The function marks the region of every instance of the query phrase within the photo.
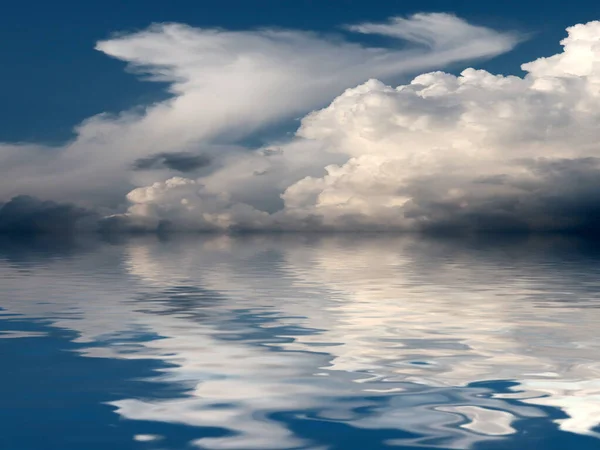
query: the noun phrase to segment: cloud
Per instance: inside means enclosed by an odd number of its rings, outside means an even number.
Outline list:
[[[483,56],[489,53],[489,42],[497,39],[496,32],[487,28],[471,25],[458,27],[456,17],[448,14],[434,13],[432,14],[415,14],[408,19],[400,17],[393,17],[386,23],[365,23],[346,27],[351,31],[366,34],[371,34],[391,37],[417,43],[436,50],[446,52],[446,57],[450,56],[455,57],[455,51],[466,51],[471,54],[479,54]]]
[[[269,29],[237,32],[165,24],[98,43],[97,49],[129,63],[130,68],[151,80],[167,81],[173,97],[144,109],[94,117],[79,126],[75,140],[60,148],[48,148],[25,144],[0,146],[1,187],[6,199],[22,193],[91,208],[105,217],[100,226],[107,230],[193,230],[210,231],[323,230],[562,231],[593,233],[600,227],[600,151],[600,21],[570,27],[561,53],[524,64],[525,76],[502,76],[469,67],[458,76],[438,71],[418,75],[410,83],[394,87],[386,83],[399,75],[507,51],[518,42],[517,36],[467,24],[454,16],[443,14],[420,14],[377,24],[368,23],[347,27],[351,32],[380,35],[409,42],[401,48],[373,48],[308,32]],[[247,148],[243,142],[263,129],[302,114],[300,127],[292,138],[273,140],[262,148]]]
[[[200,168],[209,166],[211,162],[211,158],[202,154],[194,154],[187,152],[176,152],[172,153],[161,153],[137,159],[133,164],[134,170],[153,170],[168,169],[181,172],[192,172]]]
[[[564,53],[523,65],[528,74],[524,78],[499,76],[468,68],[458,77],[440,72],[421,75],[407,85],[392,88],[374,80],[346,92],[329,106],[306,117],[299,132],[300,136],[326,142],[332,150],[349,155],[346,164],[328,166],[326,176],[306,178],[285,190],[284,199],[291,209],[319,215],[333,228],[355,227],[414,228],[447,227],[485,229],[531,229],[540,230],[593,229],[598,226],[599,153],[600,85],[600,21],[569,28],[569,38],[562,41]]]
[[[180,24],[157,24],[140,32],[116,35],[97,44],[96,49],[109,56],[126,62],[130,70],[147,80],[167,82],[171,99],[116,114],[100,114],[88,119],[75,128],[75,139],[55,148],[24,143],[0,144],[0,200],[6,201],[16,195],[24,194],[61,202],[73,202],[89,208],[110,208],[114,214],[124,206],[126,193],[135,188],[165,181],[164,171],[138,171],[136,165],[164,166],[168,169],[180,170],[176,155],[201,154],[212,161],[211,167],[203,169],[203,173],[219,170],[224,164],[236,167],[249,151],[242,142],[269,127],[302,116],[313,109],[323,107],[346,88],[376,77],[386,80],[463,61],[490,57],[511,50],[520,39],[514,34],[476,27],[455,16],[443,14],[418,14],[386,25],[382,35],[401,38],[404,42],[390,40],[388,47],[371,47],[346,40],[343,33],[333,36],[298,30],[267,29],[239,31],[195,28]],[[294,183],[297,171],[304,171],[303,176],[322,173],[324,165],[333,162],[327,154],[308,164],[287,168],[282,172],[291,178],[275,182],[277,188]],[[442,35],[452,32],[453,39],[449,45],[438,45]],[[473,35],[478,35],[477,46],[472,43]],[[272,182],[271,177],[261,177],[267,182]],[[276,194],[278,206],[282,202]]]
[[[364,230],[556,231],[595,232],[600,226],[600,144],[600,21],[569,27],[563,53],[524,64],[525,77],[495,75],[482,70],[466,69],[458,76],[438,71],[417,76],[409,84],[392,87],[374,78],[339,95],[330,105],[305,116],[294,140],[279,145],[280,153],[267,159],[260,151],[238,157],[211,174],[194,181],[177,179],[134,190],[127,196],[132,205],[127,215],[147,220],[151,228],[167,216],[175,227],[207,229]],[[357,31],[415,37],[431,21],[440,17],[414,18],[407,24],[403,20],[352,27]],[[452,44],[455,35],[444,30],[448,43],[434,34],[423,37],[431,48],[438,50]],[[470,28],[470,36],[482,36],[486,32]],[[440,29],[453,22],[446,15]],[[283,203],[275,209],[277,198]]]
[[[18,233],[23,234],[38,233],[66,234],[74,231],[78,228],[84,228],[89,229],[90,225],[95,223],[98,218],[94,213],[70,204],[61,204],[51,201],[44,201],[28,196],[16,196],[6,203],[0,205],[0,233]]]

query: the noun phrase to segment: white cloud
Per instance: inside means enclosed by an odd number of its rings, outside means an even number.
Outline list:
[[[212,168],[204,168],[200,175],[216,170],[225,163],[236,166],[236,155],[247,150],[235,144],[264,127],[307,114],[312,109],[324,106],[347,87],[361,83],[372,77],[387,79],[477,58],[493,56],[511,49],[519,39],[515,35],[474,26],[454,16],[443,14],[420,14],[404,19],[394,19],[377,31],[372,23],[351,27],[356,31],[382,34],[408,41],[408,46],[396,46],[392,40],[389,48],[375,48],[344,40],[343,36],[332,37],[306,31],[267,29],[248,31],[230,31],[218,29],[200,29],[178,24],[158,24],[140,32],[115,36],[97,44],[96,48],[107,55],[127,62],[131,69],[151,80],[168,82],[171,99],[116,115],[101,114],[87,120],[76,128],[76,136],[71,142],[56,148],[28,145],[0,145],[1,200],[18,194],[28,194],[59,201],[73,201],[93,207],[106,206],[115,207],[133,187],[162,182],[175,173],[168,170],[147,173],[131,172],[132,165],[141,158],[174,152],[201,153],[211,158]],[[284,172],[295,174],[296,169],[286,167]],[[321,161],[311,164],[323,170]],[[288,185],[299,179],[292,176]]]
[[[600,181],[600,21],[569,28],[563,53],[522,65],[528,73],[523,77],[494,75],[482,70],[466,69],[459,77],[439,71],[420,75],[409,84],[394,88],[373,79],[338,96],[328,107],[306,115],[294,141],[281,146],[282,160],[254,155],[242,157],[199,181],[204,187],[203,195],[196,195],[194,189],[186,190],[187,205],[178,213],[154,217],[157,224],[162,219],[179,221],[184,216],[189,224],[210,198],[229,196],[217,220],[208,220],[213,228],[237,228],[416,229],[436,227],[467,229],[594,229],[600,222],[600,204],[596,199]],[[266,218],[252,200],[244,200],[239,190],[257,190],[262,182],[283,198],[284,208]],[[411,20],[408,26],[401,20],[385,25],[362,25],[354,29],[408,37],[420,32],[432,17]],[[164,208],[170,194],[157,195],[152,201],[142,200],[133,191],[134,211],[142,205]],[[441,41],[436,34],[426,36],[433,49],[451,45],[455,38],[448,31],[449,43]],[[294,161],[303,151],[325,171],[318,175],[315,165]],[[484,36],[489,31],[469,30],[472,35]],[[252,177],[256,173],[274,173],[273,177]],[[237,216],[242,204],[246,205],[242,215]]]
[[[144,31],[100,42],[97,48],[155,80],[168,81],[173,99],[116,116],[99,115],[78,126],[76,140],[56,150],[26,145],[0,146],[1,185],[8,195],[29,194],[60,201],[77,201],[94,208],[130,203],[126,215],[112,216],[108,223],[133,225],[145,228],[208,229],[380,229],[409,230],[425,228],[571,230],[595,230],[600,223],[600,151],[600,21],[569,27],[563,53],[524,64],[525,77],[494,75],[483,70],[467,69],[457,76],[437,71],[420,75],[408,84],[394,87],[385,84],[397,75],[507,51],[517,42],[516,36],[474,26],[446,14],[421,14],[380,24],[350,25],[349,30],[409,40],[409,49],[375,48],[306,32],[269,29],[237,32],[197,29],[175,24],[158,25]],[[322,106],[337,95],[330,105],[305,115],[295,137],[257,150],[242,147],[242,140],[262,129]],[[203,162],[183,177],[174,167],[186,160]],[[138,168],[154,161],[172,160],[177,164],[158,164],[147,171]]]

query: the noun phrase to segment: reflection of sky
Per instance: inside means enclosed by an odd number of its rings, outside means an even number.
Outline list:
[[[220,237],[163,242],[144,238],[113,245],[103,244],[67,255],[21,258],[8,255],[0,263],[2,306],[8,313],[51,319],[52,326],[77,331],[84,356],[126,359],[154,359],[166,363],[153,380],[185,386],[186,396],[174,398],[123,398],[113,403],[119,414],[128,419],[228,428],[234,434],[197,440],[203,448],[322,448],[275,416],[292,413],[298,420],[343,423],[362,430],[399,430],[385,435],[389,444],[463,449],[498,439],[512,439],[519,428],[519,419],[546,417],[548,407],[561,409],[563,416],[552,417],[563,430],[589,435],[600,421],[599,343],[595,337],[600,317],[598,295],[600,260],[591,252],[563,251],[561,241],[486,243],[382,237],[262,237],[248,238]],[[145,433],[134,438],[140,442],[160,442],[160,437]],[[0,337],[26,337],[28,332],[15,330]],[[500,380],[514,381],[513,387],[496,387]],[[162,337],[158,339],[136,339],[140,334]]]

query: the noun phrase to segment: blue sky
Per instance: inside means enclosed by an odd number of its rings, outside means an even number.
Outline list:
[[[244,29],[265,26],[333,31],[341,24],[369,21],[381,21],[390,16],[432,11],[451,12],[474,23],[502,30],[515,30],[530,34],[530,39],[511,52],[489,61],[480,61],[473,64],[501,74],[520,73],[519,65],[543,55],[556,53],[567,26],[600,18],[600,4],[592,1],[559,2],[555,1],[538,2],[529,0],[513,1],[423,1],[419,2],[382,0],[266,0],[138,1],[63,1],[54,2],[9,2],[0,16],[0,55],[2,62],[2,82],[0,86],[0,141],[11,142],[20,141],[58,143],[72,136],[72,127],[92,115],[107,111],[116,112],[165,97],[161,84],[141,82],[133,75],[124,71],[125,64],[94,50],[94,43],[115,33],[142,29],[154,22],[180,22],[201,27],[221,27],[229,29]]]

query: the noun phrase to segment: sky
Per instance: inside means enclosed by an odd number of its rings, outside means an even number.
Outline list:
[[[60,230],[102,226],[110,229],[241,230],[373,229],[398,230],[433,228],[527,230],[594,230],[600,214],[595,195],[597,185],[600,49],[600,7],[591,2],[546,2],[543,9],[530,1],[482,2],[306,1],[221,1],[193,2],[14,2],[0,18],[0,54],[3,64],[0,99],[0,230]]]
[[[494,2],[464,1],[330,0],[230,0],[118,1],[114,0],[81,2],[73,0],[62,0],[58,2],[9,2],[0,18],[0,57],[3,62],[0,89],[0,141],[28,141],[58,143],[72,137],[73,126],[90,116],[107,111],[116,112],[165,97],[164,87],[142,82],[124,70],[124,64],[106,57],[93,49],[95,43],[115,33],[143,29],[155,22],[178,22],[200,27],[221,27],[229,29],[243,29],[271,26],[333,32],[342,24],[365,21],[379,21],[395,15],[405,15],[417,12],[451,12],[470,21],[495,28],[517,30],[530,34],[530,39],[509,54],[478,63],[479,67],[506,74],[520,73],[520,63],[536,57],[555,53],[567,26],[600,18],[600,7],[593,1],[570,2],[568,9],[562,1],[548,0],[541,9],[539,3],[531,0]]]

